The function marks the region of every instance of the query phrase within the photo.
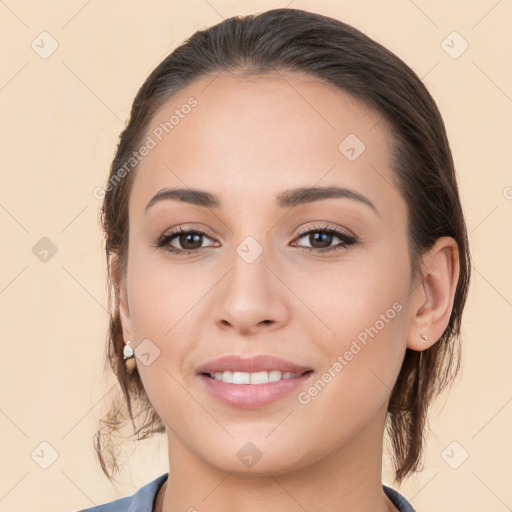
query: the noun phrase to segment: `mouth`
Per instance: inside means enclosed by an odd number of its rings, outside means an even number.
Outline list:
[[[247,358],[236,355],[229,355],[211,361],[197,368],[196,373],[207,390],[210,397],[217,399],[220,403],[233,407],[245,409],[254,409],[261,408],[281,399],[295,391],[313,376],[314,370],[310,368],[282,359],[273,356],[263,355]]]

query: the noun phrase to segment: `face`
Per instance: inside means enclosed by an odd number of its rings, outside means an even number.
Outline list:
[[[379,115],[335,87],[297,73],[244,78],[223,74],[202,79],[178,93],[159,111],[146,135],[150,149],[137,168],[129,200],[129,251],[121,308],[124,338],[130,339],[138,357],[137,367],[150,400],[165,424],[177,453],[187,454],[225,471],[277,473],[308,466],[332,454],[357,448],[367,449],[370,431],[373,437],[383,427],[387,403],[405,353],[411,307],[409,294],[412,288],[408,250],[406,204],[393,184],[389,131]],[[213,195],[219,204],[192,203],[190,190],[199,190]],[[179,188],[190,194],[179,199],[163,195],[151,201],[161,190]],[[318,191],[294,195],[295,189],[312,187],[332,192],[326,196]],[[223,365],[210,362],[225,356],[235,356]],[[234,381],[254,383],[228,383],[230,370],[237,373]],[[253,469],[247,457],[259,458]]]

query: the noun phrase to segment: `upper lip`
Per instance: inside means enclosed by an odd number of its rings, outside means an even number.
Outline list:
[[[311,369],[274,356],[266,355],[260,355],[252,357],[243,357],[239,355],[226,355],[210,361],[202,365],[197,368],[197,373],[207,373],[212,374],[217,372],[232,371],[253,373],[263,371],[276,371],[296,373],[301,375]]]

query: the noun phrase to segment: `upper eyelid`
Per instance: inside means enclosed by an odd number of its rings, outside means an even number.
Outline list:
[[[338,232],[344,235],[353,237],[354,235],[344,228],[326,225],[317,225],[315,226],[310,226],[302,228],[298,231],[298,236],[302,236],[311,232],[320,231],[329,231]]]
[[[326,230],[338,231],[349,236],[355,236],[349,231],[345,228],[338,227],[325,224],[319,224],[317,225],[309,226],[302,228],[298,229],[297,235],[302,235],[307,234],[312,231],[319,231]],[[181,225],[168,231],[163,233],[162,237],[170,235],[176,235],[176,234],[198,231],[202,234],[206,235],[211,238],[215,238],[214,235],[210,234],[207,228],[198,227],[186,225]]]

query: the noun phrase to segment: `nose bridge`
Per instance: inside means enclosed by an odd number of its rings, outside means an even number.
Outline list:
[[[269,279],[269,270],[267,266],[270,259],[270,251],[269,244],[262,240],[263,235],[259,234],[257,239],[254,235],[247,235],[235,247],[231,262],[233,268],[230,277],[230,292],[235,292],[240,302],[249,304],[261,300],[266,297],[267,301],[270,300],[271,290],[268,289],[272,284]]]
[[[268,272],[266,265],[272,257],[271,253],[272,249],[271,237],[269,234],[269,226],[264,215],[258,215],[258,210],[254,205],[250,208],[241,209],[236,225],[232,233],[234,252],[232,261],[233,269],[233,274],[243,279],[247,278],[251,279],[254,274],[263,274]],[[271,236],[274,231],[270,231]]]

